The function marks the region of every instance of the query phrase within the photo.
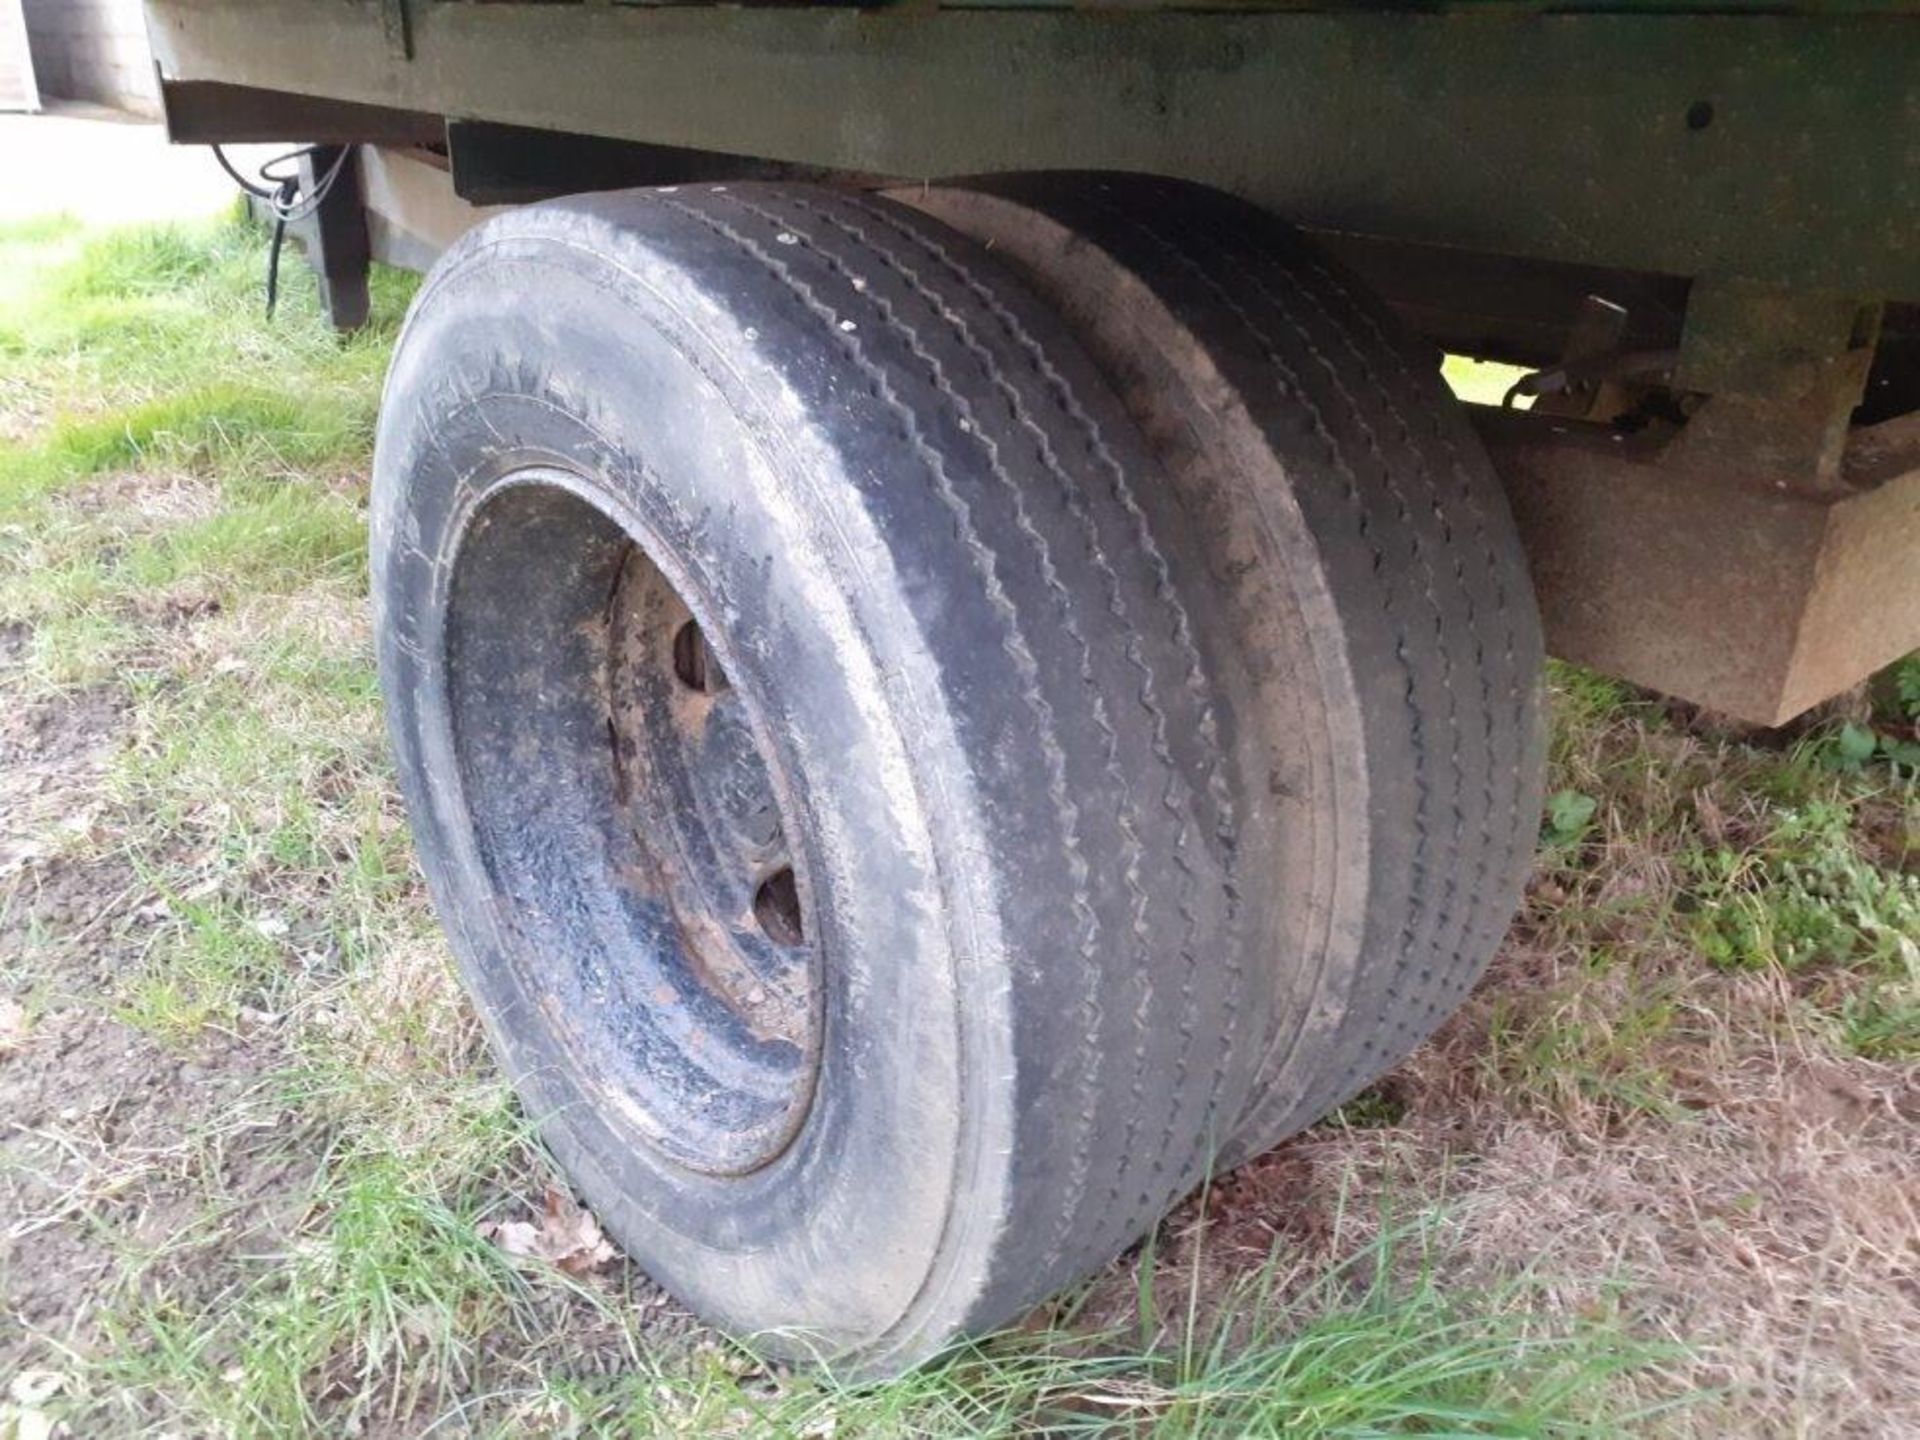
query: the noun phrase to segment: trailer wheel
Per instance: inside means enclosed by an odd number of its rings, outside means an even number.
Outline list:
[[[1203,543],[1251,692],[1241,698],[1241,787],[1270,803],[1248,806],[1242,831],[1243,889],[1260,905],[1247,921],[1271,963],[1278,999],[1259,1084],[1223,1158],[1228,1164],[1266,1149],[1335,1107],[1399,1060],[1457,1006],[1486,965],[1512,917],[1534,848],[1544,771],[1540,628],[1521,547],[1496,476],[1437,373],[1437,358],[1293,229],[1249,205],[1190,183],[1058,173],[908,191],[901,198],[989,245],[1069,321],[1148,435]]]
[[[512,211],[466,236],[425,283],[394,359],[378,437],[372,539],[380,664],[398,763],[424,869],[470,990],[532,1115],[604,1224],[638,1262],[705,1316],[772,1349],[878,1374],[921,1359],[954,1334],[998,1324],[1110,1258],[1204,1174],[1228,1121],[1246,1106],[1265,1027],[1264,969],[1244,965],[1230,870],[1239,816],[1227,773],[1234,721],[1216,687],[1215,620],[1182,580],[1205,566],[1179,525],[1149,529],[1139,494],[1165,487],[1122,407],[1062,327],[963,238],[901,207],[809,187],[745,186],[593,196]]]

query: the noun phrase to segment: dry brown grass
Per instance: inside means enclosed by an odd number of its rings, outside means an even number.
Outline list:
[[[1340,1174],[1362,1194],[1445,1194],[1459,1260],[1482,1271],[1536,1259],[1557,1304],[1570,1311],[1618,1302],[1641,1328],[1686,1347],[1656,1382],[1707,1391],[1710,1400],[1671,1416],[1672,1427],[1690,1434],[1907,1435],[1920,1433],[1920,1078],[1912,1053],[1884,1060],[1850,1052],[1837,1012],[1870,981],[1830,955],[1797,968],[1712,964],[1693,942],[1702,906],[1697,853],[1719,845],[1771,875],[1764,852],[1786,813],[1831,804],[1850,848],[1886,861],[1885,830],[1920,825],[1911,781],[1839,774],[1819,751],[1744,746],[1690,732],[1659,704],[1632,701],[1597,716],[1580,712],[1585,678],[1562,674],[1555,781],[1598,797],[1594,832],[1569,851],[1548,850],[1524,911],[1490,973],[1465,1008],[1382,1088],[1403,1113],[1387,1131],[1321,1129],[1294,1146],[1313,1168]],[[1878,937],[1911,967],[1916,909],[1890,903],[1886,919],[1907,931]],[[1893,982],[1911,1004],[1912,973]],[[1762,880],[1761,904],[1779,898]]]
[[[1302,1285],[1377,1232],[1384,1216],[1437,1215],[1433,1242],[1411,1260],[1467,1284],[1526,1274],[1529,1309],[1546,1323],[1606,1317],[1672,1349],[1629,1381],[1647,1411],[1636,1434],[1904,1437],[1920,1433],[1920,1069],[1912,1007],[1920,988],[1920,908],[1910,884],[1920,858],[1920,809],[1911,777],[1835,764],[1826,716],[1790,735],[1741,733],[1578,672],[1556,671],[1554,785],[1597,800],[1589,827],[1565,844],[1548,837],[1523,912],[1469,1003],[1402,1067],[1341,1114],[1221,1182],[1205,1207],[1191,1203],[1164,1227],[1156,1262],[1160,1289],[1180,1287],[1199,1267],[1210,1295],[1278,1253],[1275,1286]],[[1720,907],[1752,902],[1798,924],[1802,894],[1787,882],[1811,860],[1827,868],[1856,859],[1875,875],[1874,910],[1837,898],[1845,929],[1783,965],[1775,947],[1709,957],[1699,945]],[[1848,1009],[1870,993],[1906,1020],[1861,1052]],[[1127,1314],[1133,1278],[1122,1270],[1103,1283],[1093,1307],[1107,1320]],[[1912,734],[1912,718],[1882,711],[1875,721],[1891,734]]]

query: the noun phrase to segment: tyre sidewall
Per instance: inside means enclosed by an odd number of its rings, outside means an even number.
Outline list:
[[[1004,1147],[1011,1120],[973,1077],[994,1064],[1003,994],[971,949],[991,927],[970,852],[966,768],[939,724],[911,702],[918,657],[888,570],[863,550],[836,443],[811,432],[773,374],[741,374],[704,335],[730,322],[652,250],[573,238],[592,217],[524,215],[491,227],[449,258],[418,302],[387,393],[375,478],[374,572],[381,665],[393,736],[425,871],[503,1062],[559,1160],[615,1237],[643,1267],[719,1323],[758,1331],[774,1348],[814,1354],[872,1343],[909,1313],[939,1267],[955,1188],[990,1213],[998,1180],[978,1160]],[[742,1177],[704,1176],[673,1163],[585,1093],[561,1063],[496,883],[476,849],[451,731],[445,624],[454,554],[488,500],[532,464],[567,475],[569,486],[638,537],[701,618],[729,676],[754,700],[803,843],[811,926],[833,963],[822,968],[823,1043],[812,1108],[794,1141],[768,1166]],[[809,1333],[767,1337],[782,1315],[808,1318]],[[674,415],[677,423],[637,434],[631,416]],[[540,294],[537,310],[511,302],[515,289]],[[822,1256],[831,1254],[832,1294],[822,1294]],[[934,791],[943,835],[928,822]]]

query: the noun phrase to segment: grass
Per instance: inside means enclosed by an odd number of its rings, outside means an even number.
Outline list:
[[[1447,355],[1443,368],[1443,377],[1458,398],[1476,404],[1500,406],[1514,383],[1527,373],[1524,369],[1496,362],[1475,359],[1464,355]],[[1518,408],[1531,408],[1531,398],[1517,397]]]
[[[1788,736],[1737,737],[1625,686],[1556,666],[1552,798],[1529,902],[1487,986],[1405,1069],[1169,1219],[1147,1248],[1020,1327],[892,1384],[861,1387],[761,1364],[701,1328],[624,1263],[576,1277],[496,1247],[489,1225],[534,1214],[558,1178],[485,1054],[415,874],[381,734],[365,597],[365,476],[381,368],[412,286],[381,272],[370,330],[342,343],[295,282],[271,326],[260,317],[261,236],[234,222],[97,234],[54,220],[0,231],[0,997],[18,1004],[23,1036],[0,1045],[0,1363],[13,1387],[0,1427],[29,1411],[90,1435],[1514,1435],[1860,1432],[1913,1409],[1914,1310],[1899,1288],[1902,1183],[1913,1145],[1899,1121],[1920,1035],[1915,767],[1902,758],[1920,720],[1920,661],[1895,668],[1867,701]]]
[[[546,1424],[574,1433],[892,1436],[905,1434],[995,1436],[1149,1433],[1167,1436],[1450,1434],[1600,1436],[1621,1416],[1595,1402],[1615,1373],[1650,1362],[1653,1350],[1594,1324],[1582,1342],[1540,1331],[1527,1315],[1522,1281],[1488,1294],[1452,1294],[1424,1273],[1403,1284],[1388,1280],[1408,1270],[1396,1247],[1419,1244],[1419,1232],[1384,1233],[1285,1304],[1271,1298],[1272,1266],[1254,1270],[1218,1308],[1225,1319],[1185,1327],[1174,1344],[1046,1326],[964,1348],[929,1370],[885,1385],[846,1385],[827,1375],[765,1372],[740,1353],[716,1346],[663,1358],[626,1332],[618,1368],[599,1376],[569,1375],[557,1366],[449,1406],[440,1384],[474,1378],[484,1363],[469,1337],[482,1321],[537,1352],[544,1306],[533,1281],[476,1236],[471,1214],[447,1206],[390,1163],[365,1163],[336,1194],[325,1231],[271,1278],[263,1277],[219,1327],[194,1314],[145,1313],[138,1342],[165,1355],[170,1392],[195,1396],[198,1412],[229,1433],[298,1433],[319,1425],[311,1377],[333,1370],[346,1336],[369,1375],[355,1376],[350,1406],[328,1412],[328,1424],[420,1416],[426,1401],[440,1427],[511,1435]],[[582,1292],[581,1305],[617,1332],[622,1319],[603,1298]],[[137,1386],[153,1373],[145,1358],[126,1375]]]

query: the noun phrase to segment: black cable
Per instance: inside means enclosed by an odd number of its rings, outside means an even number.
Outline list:
[[[221,145],[214,143],[211,147],[215,159],[230,178],[246,193],[260,199],[271,199],[273,192],[261,187],[246,179],[228,160]]]
[[[323,151],[321,146],[305,146],[276,156],[261,164],[258,181],[250,181],[233,166],[217,143],[211,147],[219,165],[245,193],[266,204],[274,222],[268,258],[266,293],[266,315],[271,320],[277,305],[281,256],[288,227],[309,218],[327,198],[353,150],[343,145],[325,171],[315,177],[310,193],[302,195],[300,163]]]
[[[271,322],[277,306],[280,264],[286,231],[287,221],[276,213],[268,257],[265,316]]]
[[[284,215],[290,224],[305,218],[325,200],[351,153],[351,147],[341,147],[325,171],[316,178],[311,195],[300,196],[297,164],[327,147],[306,146],[274,156],[260,167],[258,180],[249,180],[237,170],[225,154],[222,146],[215,144],[210,147],[223,170],[246,193],[269,204],[276,213]],[[297,167],[289,173],[285,168],[290,165]]]

